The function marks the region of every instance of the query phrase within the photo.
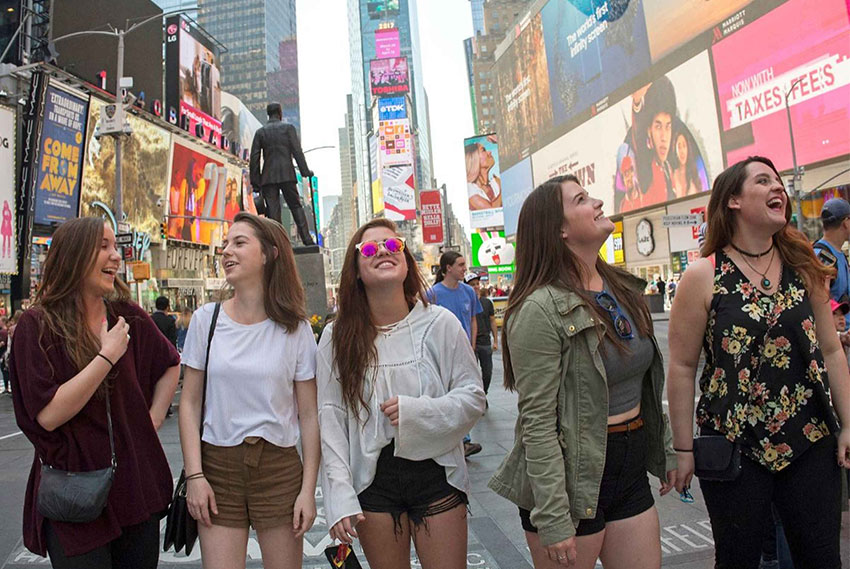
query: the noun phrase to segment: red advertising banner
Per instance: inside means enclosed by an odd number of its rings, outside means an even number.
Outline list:
[[[383,29],[379,29],[375,31],[375,43],[376,59],[380,59],[400,57],[400,45],[399,32],[398,28],[387,28]]]
[[[438,190],[424,190],[420,192],[421,214],[421,219],[423,234],[423,243],[428,244],[433,244],[442,243],[444,239],[442,207],[441,206],[441,192]]]
[[[390,95],[400,93],[405,93],[409,91],[408,70],[407,58],[403,57],[397,57],[370,61],[371,91],[372,95]]]

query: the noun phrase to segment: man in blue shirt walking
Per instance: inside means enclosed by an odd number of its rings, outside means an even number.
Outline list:
[[[440,259],[440,267],[434,286],[428,290],[427,295],[430,302],[448,309],[458,318],[474,349],[477,333],[477,320],[475,316],[483,311],[477,295],[472,287],[463,282],[466,272],[466,260],[459,252],[450,251],[443,253]],[[464,441],[465,457],[481,452],[482,448],[480,444],[471,442],[471,438],[468,434]]]
[[[847,259],[842,250],[842,246],[850,237],[850,203],[840,198],[833,198],[824,203],[821,214],[824,231],[824,236],[813,244],[815,253],[820,261],[826,265],[836,269],[837,274],[830,284],[830,297],[839,302],[850,300],[850,266]],[[845,317],[846,325],[850,325],[850,314]]]

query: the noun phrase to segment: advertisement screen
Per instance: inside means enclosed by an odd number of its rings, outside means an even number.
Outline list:
[[[502,207],[502,197],[499,161],[498,140],[496,134],[472,137],[464,140],[464,147],[467,183],[468,203],[471,227],[476,228],[503,227],[504,223]]]
[[[132,228],[138,231],[147,233],[159,241],[159,226],[165,212],[165,201],[168,195],[168,163],[170,151],[171,133],[135,115],[127,114],[133,132],[132,136],[125,138],[122,145],[122,189],[123,209]],[[115,154],[114,139],[106,136],[95,139],[93,133],[105,102],[92,99],[89,111],[84,173],[82,182],[81,215],[99,215],[91,204],[99,201],[110,206],[114,205],[115,189]]]
[[[398,97],[382,98],[378,100],[379,112],[379,120],[384,121],[407,118],[407,114],[405,96]]]
[[[647,69],[650,64],[650,59],[643,5],[640,0],[625,3],[615,0],[550,0],[541,11],[555,127],[560,126],[577,114],[588,110],[591,106]]]
[[[255,133],[262,125],[238,97],[222,90],[221,94],[222,128],[222,136],[233,144],[239,144],[234,154],[246,160],[250,152],[252,142]]]
[[[382,169],[381,182],[384,200],[385,216],[389,219],[395,221],[412,220],[416,219],[416,203],[414,173],[412,166],[391,166]]]
[[[35,178],[35,223],[42,224],[60,223],[77,217],[82,168],[82,161],[88,114],[88,101],[51,85],[46,89],[43,123],[39,154],[39,170]]]
[[[515,250],[514,245],[506,240],[504,231],[492,231],[490,232],[472,232],[471,237],[473,267],[487,268],[489,274],[500,273],[513,273],[515,265]]]
[[[221,131],[221,96],[220,63],[217,47],[187,21],[179,16],[166,19],[166,119],[173,124],[178,124],[187,128],[190,133],[220,147]]]
[[[384,95],[400,93],[405,93],[409,91],[408,70],[407,59],[404,57],[397,57],[370,61],[371,91],[373,95]]]
[[[7,274],[17,274],[17,252],[15,218],[13,214],[15,205],[15,175],[5,175],[0,177],[0,216],[0,273]],[[4,107],[0,107],[0,141],[8,141],[8,144],[0,144],[0,171],[10,173],[15,171],[16,133],[15,111]]]
[[[388,28],[384,29],[379,29],[375,31],[375,43],[376,59],[392,58],[400,56],[400,47],[399,30],[396,28]]]
[[[592,197],[604,200],[604,210],[608,215],[626,212],[709,190],[711,179],[722,170],[720,141],[708,53],[703,52],[655,80],[534,154],[532,160],[535,184],[539,184],[556,175],[574,174]]]
[[[727,162],[731,164],[754,154],[770,157],[780,171],[793,167],[785,96],[787,92],[798,164],[810,164],[850,152],[850,28],[847,5],[844,0],[822,0],[814,10],[812,4],[804,0],[790,0],[716,44],[712,48],[721,112]]]
[[[408,119],[398,119],[400,120],[379,121],[379,135],[378,146],[380,151],[379,156],[379,162],[383,166],[412,164],[412,151],[411,142],[410,123]]]
[[[366,2],[368,14],[371,20],[382,19],[399,14],[399,0],[370,0]]]
[[[547,61],[541,13],[532,17],[525,28],[492,67],[496,78],[497,100],[497,130],[502,138],[500,153],[503,168],[508,168],[527,156],[536,146],[538,140],[552,124],[552,112]]]
[[[509,168],[502,173],[503,201],[503,213],[506,235],[512,235],[516,234],[519,214],[524,200],[534,188],[534,183],[532,173],[531,159],[530,157]]]
[[[193,216],[202,216],[208,212],[214,213],[220,211],[215,196],[226,195],[226,180],[224,180],[225,191],[219,190],[220,183],[219,168],[223,168],[223,162],[197,145],[175,139],[173,142],[169,181],[169,211],[172,216],[168,220],[168,238],[199,243],[210,244],[213,240],[217,241],[219,224],[212,222],[202,222]],[[230,197],[238,200],[237,194]],[[229,208],[225,203],[225,212]],[[211,198],[213,203],[207,203]]]
[[[748,5],[753,0],[726,0],[721,2],[700,0],[647,0],[643,2],[649,36],[649,45],[653,63],[691,39],[720,23]]]
[[[420,192],[421,216],[421,221],[423,236],[423,243],[428,244],[433,244],[442,243],[444,238],[441,196],[440,190],[424,190]]]

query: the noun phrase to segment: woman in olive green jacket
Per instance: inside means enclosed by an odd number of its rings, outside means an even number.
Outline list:
[[[643,282],[601,260],[597,253],[615,227],[602,213],[602,201],[590,198],[574,176],[561,176],[544,183],[529,195],[520,213],[517,236],[517,268],[515,285],[506,314],[503,340],[506,386],[519,392],[515,445],[491,481],[490,488],[519,506],[521,520],[536,569],[572,566],[592,568],[600,557],[607,569],[655,569],[661,566],[659,523],[646,471],[661,479],[661,496],[669,492],[676,480],[676,458],[671,445],[669,422],[660,405],[664,379],[663,363],[652,330],[651,316],[643,299]]]

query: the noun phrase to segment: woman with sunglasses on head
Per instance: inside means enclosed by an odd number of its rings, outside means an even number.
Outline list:
[[[536,188],[526,199],[518,219],[515,285],[506,311],[502,345],[506,388],[519,392],[515,445],[489,484],[491,489],[519,506],[519,514],[536,569],[567,567],[592,568],[600,557],[606,569],[657,569],[661,562],[659,522],[646,471],[661,479],[661,495],[668,493],[676,479],[676,460],[669,442],[670,431],[661,400],[664,378],[663,361],[653,334],[650,315],[642,295],[645,282],[604,262],[597,253],[615,227],[602,213],[602,201],[591,198],[574,176],[558,176]]]
[[[245,569],[250,525],[256,530],[265,568],[286,569],[302,566],[303,535],[310,529],[316,516],[315,491],[320,459],[315,372],[315,339],[305,313],[305,298],[289,239],[279,223],[244,212],[237,214],[225,240],[222,261],[226,280],[233,290],[232,297],[218,305],[210,303],[198,309],[191,320],[183,351],[185,369],[179,416],[181,441],[187,485],[187,508],[197,522],[204,569]],[[300,439],[304,466],[295,445]]]
[[[728,168],[716,178],[708,208],[708,226],[700,260],[688,267],[679,284],[670,319],[670,362],[668,392],[674,439],[680,467],[677,489],[688,488],[696,466],[714,534],[716,568],[758,568],[764,533],[770,529],[771,504],[776,506],[797,569],[840,567],[840,467],[850,468],[850,431],[836,424],[833,407],[845,426],[850,419],[850,379],[847,362],[834,329],[827,286],[834,271],[819,263],[807,238],[790,225],[791,207],[780,176],[770,159],[753,156]],[[706,359],[699,385],[702,393],[695,411],[700,435],[694,440],[694,381],[702,351]]]
[[[484,412],[485,398],[475,355],[460,322],[446,309],[429,304],[418,267],[391,220],[374,219],[357,230],[348,247],[341,275],[338,316],[325,330],[319,345],[317,369],[323,460],[322,486],[327,520],[332,538],[349,543],[357,536],[372,569],[410,568],[410,542],[412,537],[421,566],[426,569],[462,569],[466,567],[468,482],[462,439]]]
[[[128,568],[153,569],[159,561],[159,523],[171,500],[172,480],[170,469],[157,434],[177,386],[180,365],[177,351],[157,328],[149,315],[130,300],[130,290],[117,276],[121,259],[111,226],[101,218],[87,217],[66,221],[55,231],[32,308],[23,313],[15,330],[10,363],[16,423],[36,449],[24,502],[23,525],[25,547],[41,556],[48,554],[53,568]],[[85,473],[107,469],[114,466],[106,504],[101,513],[93,492],[76,493],[65,485],[84,478],[83,490],[101,477],[64,476],[62,472]],[[57,508],[63,498],[82,499],[80,504],[91,508]],[[91,510],[82,518],[81,509]],[[56,474],[63,482],[56,485]]]

